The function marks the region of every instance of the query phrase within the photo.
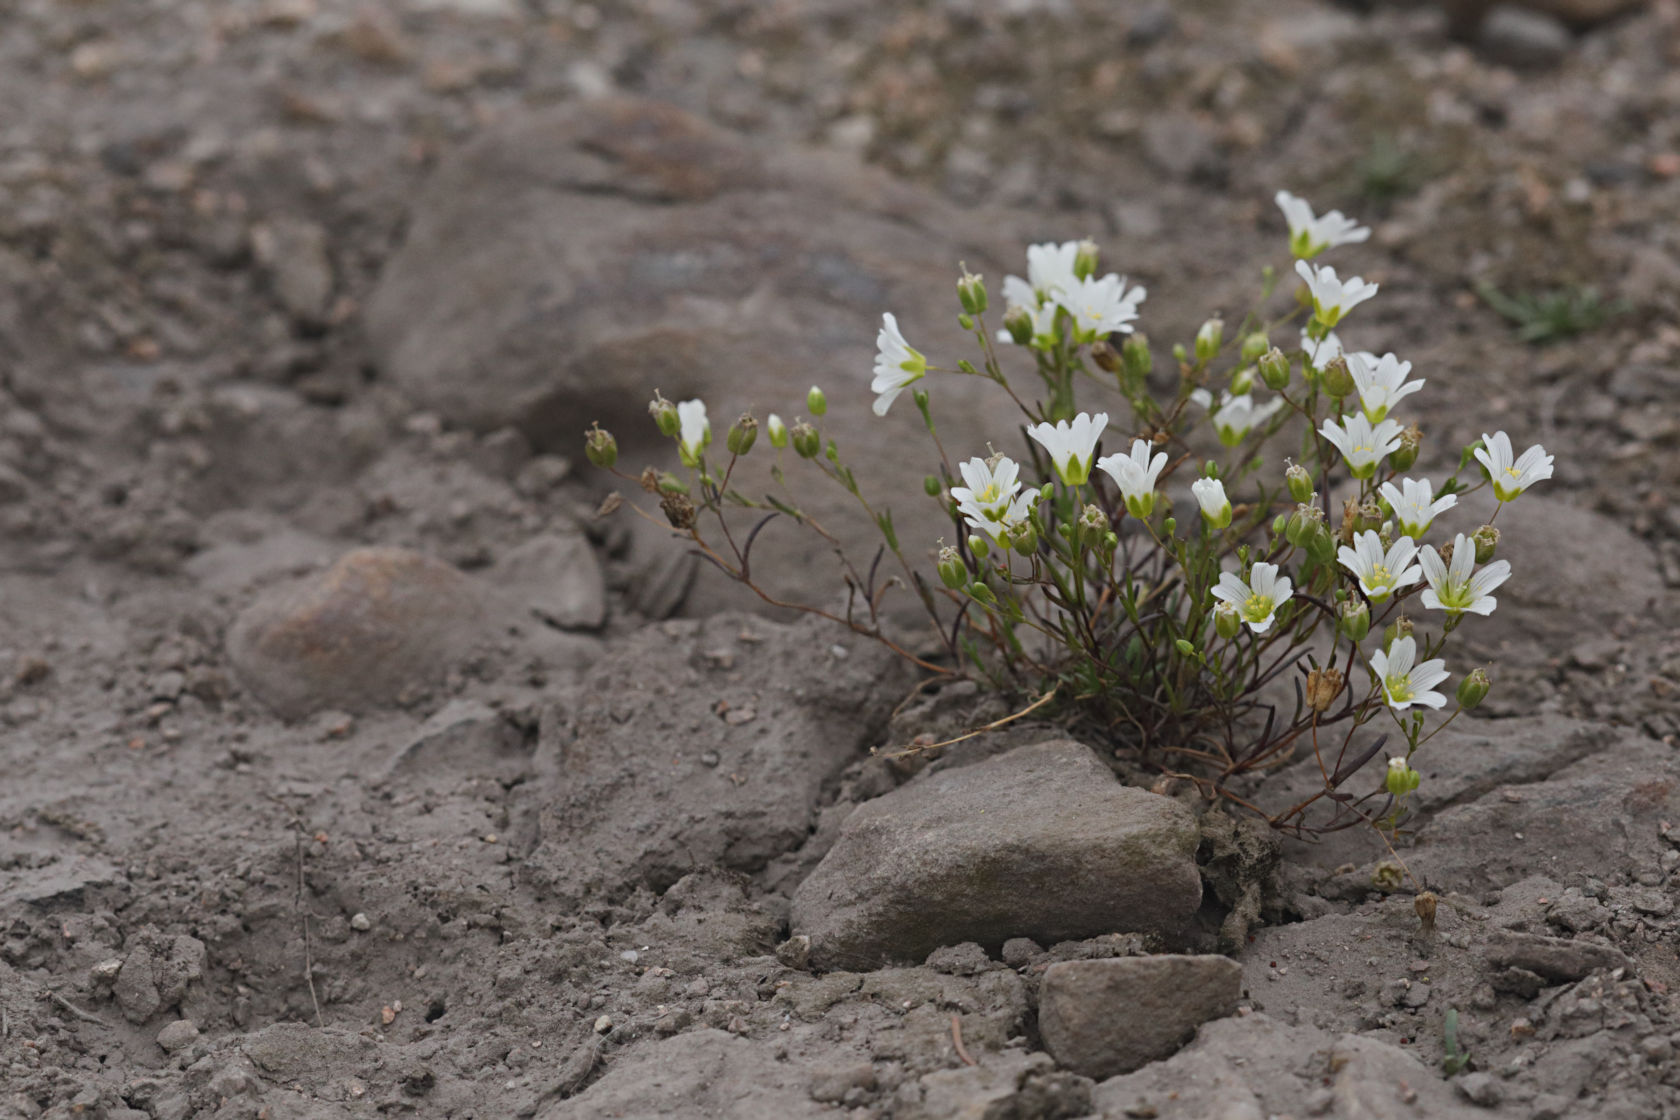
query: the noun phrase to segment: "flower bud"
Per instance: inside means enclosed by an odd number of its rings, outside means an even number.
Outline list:
[[[1311,530],[1303,534],[1303,545],[1308,557],[1320,565],[1328,565],[1336,559],[1337,549],[1337,542],[1335,537],[1323,523],[1315,523]]]
[[[1288,490],[1292,498],[1298,503],[1311,503],[1314,492],[1312,476],[1301,464],[1291,464],[1286,471],[1285,477]]]
[[[1195,647],[1188,639],[1180,638],[1175,641],[1175,647],[1182,656],[1191,657],[1195,656]]]
[[[1201,478],[1192,483],[1191,490],[1209,527],[1216,530],[1227,528],[1232,521],[1233,511],[1221,481],[1215,478]]]
[[[826,398],[820,387],[813,385],[807,393],[807,407],[812,415],[820,417],[826,413]]]
[[[1163,521],[1161,527],[1163,537],[1169,540],[1173,539],[1176,533],[1177,523],[1174,517],[1168,516]]]
[[[974,556],[978,559],[985,559],[989,552],[990,546],[984,537],[977,535],[970,535],[967,541],[967,545]]]
[[[1339,631],[1355,643],[1362,641],[1369,633],[1370,625],[1369,609],[1363,600],[1351,597],[1339,604],[1337,622]]]
[[[1256,363],[1270,348],[1270,341],[1264,332],[1255,331],[1245,336],[1242,342],[1240,352],[1242,362]]]
[[[1314,712],[1326,712],[1343,689],[1344,680],[1343,675],[1338,669],[1329,668],[1325,669],[1314,669],[1309,672],[1305,689],[1307,706]]]
[[[975,600],[987,605],[996,605],[996,596],[984,582],[976,581],[969,586],[970,593]]]
[[[1026,309],[1017,305],[1013,305],[1007,308],[1003,321],[1004,328],[1016,344],[1025,346],[1032,342],[1034,334],[1034,322],[1032,314]]]
[[[1406,471],[1416,462],[1421,444],[1422,434],[1421,429],[1415,424],[1402,431],[1400,447],[1390,453],[1389,463],[1397,471]]]
[[[1388,792],[1395,797],[1402,797],[1416,790],[1421,782],[1421,774],[1410,766],[1404,758],[1389,758],[1384,784]]]
[[[938,497],[941,493],[943,489],[943,485],[939,477],[931,474],[924,477],[924,492],[931,497]]]
[[[1083,510],[1079,522],[1082,541],[1089,547],[1099,548],[1106,539],[1110,529],[1109,519],[1101,508],[1094,504],[1086,504]]]
[[[758,424],[755,418],[748,414],[742,414],[735,424],[731,426],[726,435],[726,447],[733,455],[743,455],[749,452],[757,438]]]
[[[970,315],[978,315],[984,313],[988,305],[987,292],[981,276],[968,273],[965,268],[963,276],[957,282],[959,301],[964,311]]]
[[[1104,371],[1113,374],[1119,374],[1124,368],[1120,353],[1105,339],[1099,339],[1091,344],[1089,352],[1094,363]]]
[[[1355,387],[1347,361],[1344,356],[1338,356],[1327,363],[1320,372],[1326,391],[1334,398],[1341,398],[1352,392]]]
[[[1383,632],[1383,648],[1386,652],[1395,641],[1401,638],[1411,636],[1414,630],[1414,625],[1411,620],[1402,616],[1389,625]]]
[[[766,427],[768,438],[772,447],[778,449],[784,448],[788,445],[789,439],[788,429],[780,417],[773,413],[767,417]]]
[[[946,587],[954,590],[959,589],[970,581],[969,572],[955,548],[946,545],[940,549],[937,569],[941,579]]]
[[[1095,242],[1088,238],[1079,242],[1073,264],[1074,275],[1077,279],[1084,280],[1095,274],[1099,263],[1099,250]]]
[[[1471,539],[1474,544],[1476,563],[1485,564],[1493,560],[1497,545],[1500,539],[1500,531],[1492,525],[1483,525],[1472,534]]]
[[[1242,396],[1251,393],[1254,385],[1256,370],[1253,365],[1244,365],[1233,373],[1230,384],[1230,391],[1233,396]]]
[[[1013,527],[1009,534],[1010,545],[1017,553],[1023,556],[1031,556],[1037,551],[1038,539],[1036,531],[1029,522],[1024,521]]]
[[[789,433],[793,448],[802,458],[813,459],[821,452],[821,439],[817,430],[805,421],[798,421]]]
[[[1323,526],[1323,512],[1315,505],[1303,503],[1298,505],[1286,524],[1285,537],[1291,545],[1301,546],[1309,531]]]
[[[662,435],[673,438],[679,434],[681,427],[680,417],[674,404],[667,400],[656,389],[655,398],[649,405],[649,412]]]
[[[597,422],[586,434],[586,457],[592,465],[602,468],[610,468],[615,465],[618,452],[616,441],[610,432],[600,428]]]
[[[1224,325],[1222,319],[1215,317],[1204,322],[1199,329],[1195,338],[1195,355],[1198,363],[1206,363],[1216,356],[1222,344]]]
[[[1269,349],[1259,358],[1257,363],[1261,379],[1267,387],[1275,391],[1280,391],[1289,385],[1291,373],[1290,363],[1281,350],[1274,346]]]
[[[1149,347],[1147,336],[1141,333],[1133,333],[1124,340],[1121,351],[1127,385],[1135,390],[1141,386],[1152,370],[1152,358]]]
[[[1460,707],[1467,711],[1472,710],[1480,704],[1487,694],[1492,684],[1485,670],[1477,668],[1463,678],[1457,690],[1457,699]]]
[[[1220,600],[1213,608],[1215,631],[1222,638],[1229,640],[1233,639],[1241,632],[1242,622],[1240,614],[1232,604]]]

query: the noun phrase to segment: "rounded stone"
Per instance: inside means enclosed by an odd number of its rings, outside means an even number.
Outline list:
[[[1047,1050],[1061,1065],[1081,1075],[1099,1080],[1131,1071],[1174,1054],[1202,1023],[1233,1014],[1242,993],[1242,968],[1227,957],[1163,955],[1060,962],[1047,969],[1042,982],[1039,1009],[1040,1030]]]

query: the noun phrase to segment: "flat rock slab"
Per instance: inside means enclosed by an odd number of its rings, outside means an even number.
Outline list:
[[[323,573],[262,595],[237,617],[227,636],[227,651],[243,683],[281,717],[295,720],[327,708],[361,711],[396,700],[407,688],[433,683],[483,632],[485,597],[469,578],[449,564],[403,548],[363,548],[348,552]]]
[[[1125,1073],[1175,1053],[1203,1023],[1233,1014],[1242,995],[1243,975],[1240,964],[1224,956],[1163,955],[1060,962],[1044,971],[1039,1001],[1039,1024],[1045,1047],[1062,1066],[1095,1080]]]
[[[792,928],[811,938],[811,961],[819,967],[867,969],[892,961],[919,961],[940,946],[972,941],[995,951],[1009,938],[1028,937],[1045,944],[1115,932],[1179,933],[1201,903],[1201,880],[1194,859],[1199,834],[1191,812],[1167,798],[1122,785],[1086,746],[1067,739],[1022,747],[975,765],[936,772],[863,805],[848,817],[834,846],[794,896]]]
[[[568,896],[599,890],[628,890],[643,884],[661,891],[692,871],[715,866],[751,873],[806,841],[824,787],[869,746],[911,681],[905,663],[884,647],[820,619],[789,626],[743,615],[719,614],[704,621],[674,620],[643,629],[589,672],[578,692],[580,704],[566,719],[543,724],[535,761],[543,787],[539,842],[527,865],[546,885]]]

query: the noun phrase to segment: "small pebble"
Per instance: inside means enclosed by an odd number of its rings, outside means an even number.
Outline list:
[[[371,929],[372,924],[366,913],[358,912],[352,916],[349,923],[352,929],[361,932],[365,932]]]

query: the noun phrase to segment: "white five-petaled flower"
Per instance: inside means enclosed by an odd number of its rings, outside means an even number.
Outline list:
[[[1211,592],[1214,597],[1229,603],[1236,608],[1242,619],[1255,634],[1267,633],[1274,621],[1276,610],[1292,597],[1292,583],[1288,577],[1279,577],[1277,565],[1258,561],[1252,567],[1249,578],[1246,582],[1234,573],[1224,572]]]
[[[1318,432],[1341,452],[1354,478],[1365,479],[1373,475],[1380,460],[1398,448],[1401,443],[1401,426],[1394,419],[1385,419],[1374,425],[1362,413],[1345,417],[1345,426],[1339,424],[1333,419],[1326,419]]]
[[[1233,448],[1256,426],[1266,421],[1284,406],[1283,398],[1274,398],[1263,405],[1255,405],[1252,392],[1234,396],[1227,392],[1223,392],[1216,407],[1211,393],[1205,389],[1197,389],[1191,393],[1190,400],[1211,412],[1211,421],[1222,444]]]
[[[1551,478],[1553,473],[1553,457],[1545,452],[1541,445],[1532,445],[1513,461],[1513,449],[1508,435],[1502,430],[1490,436],[1482,435],[1483,447],[1476,450],[1474,455],[1487,471],[1494,488],[1496,498],[1503,503],[1513,499],[1534,483]]]
[[[997,543],[1006,544],[1017,527],[1029,521],[1032,512],[1039,500],[1039,491],[1030,489],[1015,496],[995,517],[972,504],[962,504],[960,509],[967,524],[977,530],[984,531]]]
[[[1346,354],[1350,374],[1359,394],[1364,413],[1371,422],[1376,423],[1383,421],[1391,407],[1407,396],[1420,390],[1426,384],[1423,379],[1406,382],[1412,363],[1399,361],[1393,353],[1386,353],[1380,359],[1367,352]]]
[[[1327,249],[1345,244],[1363,242],[1369,238],[1371,231],[1336,209],[1316,218],[1307,201],[1281,189],[1274,198],[1284,214],[1290,229],[1291,251],[1299,258],[1310,258]]]
[[[1296,271],[1309,288],[1317,320],[1327,328],[1333,328],[1349,310],[1376,295],[1379,286],[1355,276],[1343,282],[1332,267],[1311,265],[1303,260],[1296,260]]]
[[[1157,452],[1151,458],[1152,444],[1142,439],[1135,439],[1128,454],[1114,453],[1099,460],[1095,465],[1110,476],[1121,490],[1126,509],[1134,516],[1144,520],[1149,517],[1154,508],[1157,480],[1168,458],[1166,452]]]
[[[889,312],[883,314],[883,325],[877,337],[878,350],[871,390],[879,395],[872,406],[876,416],[884,416],[898,395],[911,384],[925,375],[927,368],[926,359],[906,342],[898,327],[895,316]]]
[[[1412,538],[1421,537],[1429,528],[1435,517],[1456,505],[1456,495],[1448,494],[1435,499],[1432,482],[1427,479],[1418,480],[1403,478],[1399,489],[1391,482],[1383,482],[1380,492],[1392,508],[1401,533]]]
[[[1117,331],[1129,333],[1134,329],[1129,325],[1138,318],[1138,306],[1146,296],[1146,290],[1141,286],[1127,289],[1125,277],[1112,273],[1100,278],[1086,278],[1057,297],[1057,301],[1069,314],[1073,322],[1076,340],[1085,341],[1106,336]]]
[[[1316,369],[1321,369],[1336,358],[1344,355],[1343,343],[1333,330],[1325,333],[1325,338],[1314,341],[1305,327],[1301,329],[1301,345],[1309,365]]]
[[[1484,616],[1493,613],[1498,601],[1491,593],[1510,578],[1511,570],[1508,560],[1496,560],[1475,571],[1475,543],[1461,533],[1454,538],[1450,566],[1432,546],[1424,545],[1419,556],[1428,587],[1422,594],[1422,602],[1426,608],[1443,610],[1452,616],[1470,613]]]
[[[1075,269],[1080,247],[1078,240],[1059,243],[1045,243],[1029,246],[1027,252],[1029,281],[1031,287],[1047,301],[1054,300],[1058,293],[1070,291],[1080,283]]]
[[[1340,564],[1356,577],[1362,590],[1372,603],[1384,602],[1394,592],[1418,582],[1421,577],[1421,568],[1412,562],[1417,552],[1417,545],[1410,537],[1402,536],[1396,539],[1385,553],[1378,532],[1365,530],[1354,537],[1354,547],[1343,546],[1337,551]]]
[[[679,419],[679,456],[684,464],[690,467],[698,467],[702,453],[711,441],[711,433],[705,405],[701,400],[696,399],[678,403],[676,408]]]
[[[1043,423],[1028,427],[1027,434],[1044,447],[1051,457],[1055,470],[1063,482],[1070,486],[1082,485],[1088,480],[1096,447],[1106,428],[1109,419],[1106,413],[1098,413],[1094,417],[1081,411],[1070,423],[1063,419],[1054,425]]]
[[[1415,703],[1438,709],[1446,705],[1446,696],[1431,690],[1450,676],[1440,658],[1417,663],[1416,639],[1409,635],[1395,640],[1387,651],[1378,651],[1371,656],[1371,666],[1380,681],[1387,704],[1397,710],[1403,710]]]
[[[998,523],[1007,520],[1011,509],[1012,500],[1021,487],[1018,463],[1002,455],[993,462],[976,457],[958,465],[966,486],[952,487],[950,493],[970,522],[983,521]]]
[[[1191,483],[1191,491],[1201,510],[1203,516],[1213,529],[1222,529],[1229,525],[1233,515],[1233,509],[1220,479],[1203,477]]]

